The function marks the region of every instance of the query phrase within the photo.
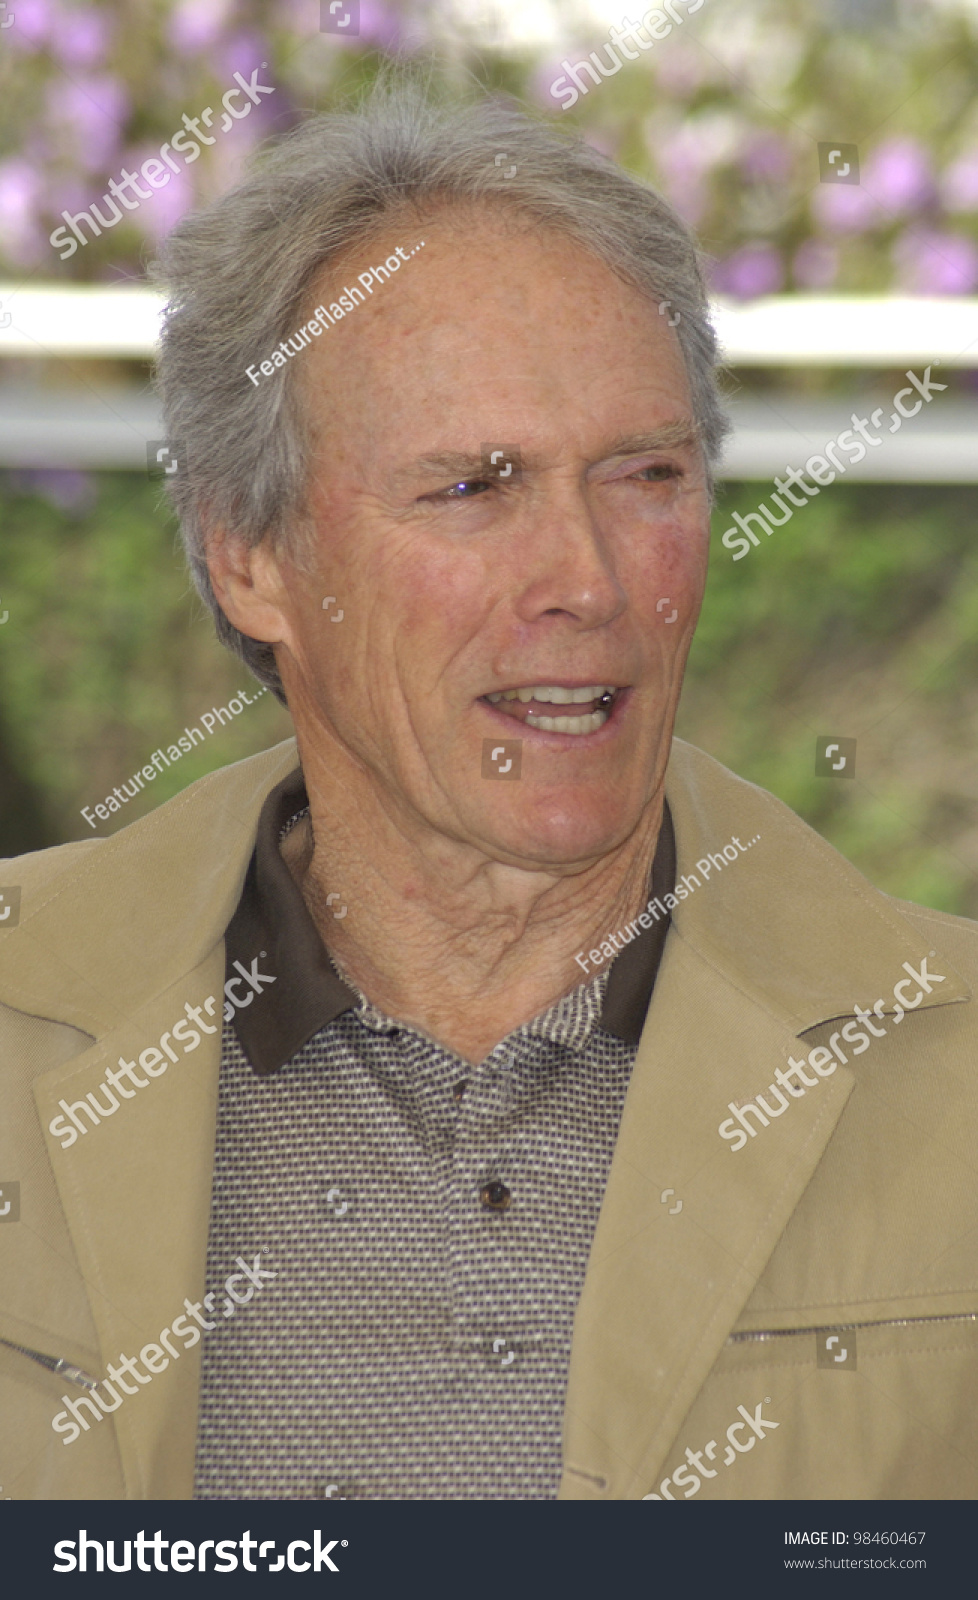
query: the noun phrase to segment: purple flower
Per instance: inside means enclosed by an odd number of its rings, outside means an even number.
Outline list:
[[[653,127],[646,130],[646,143],[654,168],[661,174],[663,191],[683,218],[693,227],[699,224],[709,205],[708,175],[714,167],[735,159],[741,149],[743,129],[733,117],[723,113],[712,113],[681,122],[665,135]]]
[[[784,285],[784,266],[780,250],[771,245],[762,243],[753,243],[744,246],[714,266],[711,276],[713,288],[719,293],[742,299],[750,299],[761,295],[775,293]]]
[[[13,26],[3,31],[2,37],[5,46],[28,53],[42,48],[48,38],[56,16],[48,0],[23,0],[15,5],[13,0],[9,0],[4,20],[13,15],[15,20]]]
[[[659,140],[651,131],[647,138],[647,145],[654,167],[661,176],[661,188],[674,207],[691,227],[697,227],[709,207],[709,186],[707,178],[709,159],[705,142],[699,142],[689,136],[687,124],[672,135]]]
[[[169,42],[178,53],[185,56],[196,56],[206,51],[221,34],[233,9],[233,0],[180,0],[168,18],[167,35]]]
[[[422,48],[422,40],[417,21],[406,29],[395,8],[381,4],[381,0],[361,0],[360,15],[359,42],[385,52],[393,51],[399,46],[408,49],[412,44],[415,49]],[[329,35],[330,42],[338,36]]]
[[[85,67],[97,64],[106,57],[111,36],[111,21],[104,11],[81,9],[61,12],[51,30],[50,45],[53,53],[62,64],[69,67]]]
[[[653,159],[670,180],[682,181],[687,178],[704,174],[717,167],[738,159],[744,147],[746,128],[734,117],[724,112],[714,112],[680,122],[671,134],[657,142],[654,135],[649,139],[648,146]]]
[[[911,293],[922,295],[957,295],[970,293],[978,283],[978,246],[966,236],[927,230],[908,229],[895,243],[893,253],[899,286]]]
[[[46,242],[37,221],[40,195],[40,177],[36,170],[24,159],[12,158],[0,165],[0,237],[5,257],[17,265],[27,265],[41,259]]]
[[[949,211],[963,211],[978,210],[978,149],[973,149],[957,159],[944,173],[941,186],[943,203]]]
[[[155,243],[162,239],[187,211],[193,207],[195,197],[193,173],[179,172],[170,174],[169,182],[159,189],[153,189],[151,198],[141,200],[138,209],[131,213],[129,220],[147,237]],[[159,160],[159,150],[146,146],[126,153],[125,165],[138,173],[138,168],[149,158]],[[140,178],[141,187],[152,187]]]
[[[656,86],[659,91],[678,100],[688,99],[705,84],[716,81],[719,69],[704,52],[678,42],[660,53],[650,52],[655,71]]]
[[[89,511],[95,503],[97,496],[95,481],[91,474],[73,469],[21,469],[10,474],[15,489],[23,493],[39,495],[60,510],[71,514],[82,515]]]
[[[48,114],[52,124],[65,131],[69,152],[84,170],[93,172],[106,169],[117,151],[121,131],[130,113],[130,98],[125,84],[117,77],[105,74],[73,81],[58,78],[49,83],[47,91]]]
[[[835,245],[817,238],[809,238],[802,243],[796,252],[792,264],[793,282],[800,288],[811,290],[823,290],[832,286],[837,278],[839,267],[839,250]]]
[[[17,229],[32,212],[38,196],[39,180],[37,173],[25,160],[14,157],[0,164],[0,226],[3,230]]]
[[[691,228],[695,228],[699,225],[709,208],[710,196],[708,184],[699,176],[670,180],[664,187],[665,194],[676,211]]]
[[[545,109],[559,114],[570,98],[568,90],[574,88],[573,81],[567,78],[562,65],[563,56],[559,59],[548,55],[544,60],[537,62],[530,72],[526,86],[527,97]],[[550,87],[557,83],[562,77],[565,81],[553,95]]]
[[[235,125],[228,137],[220,139],[210,153],[210,171],[208,175],[208,192],[222,193],[236,185],[245,177],[252,151],[267,135],[269,129],[253,116]]]
[[[268,86],[276,80],[262,67],[262,63],[271,63],[272,58],[268,43],[260,33],[252,30],[238,32],[222,44],[213,58],[219,80],[233,86],[233,75],[235,71],[250,79],[255,69],[259,69],[261,82]],[[274,104],[275,96],[263,98],[260,104]]]
[[[747,177],[754,179],[766,179],[785,182],[790,175],[793,163],[791,149],[783,140],[773,133],[763,132],[751,139],[741,159],[741,169]]]
[[[86,208],[92,196],[91,184],[82,182],[77,176],[58,174],[49,184],[47,196],[47,208],[51,215],[59,217],[65,209],[74,214]]]
[[[900,213],[920,208],[933,197],[934,181],[929,153],[919,142],[910,138],[901,138],[888,141],[875,149],[864,163],[861,178],[862,187],[887,211]]]
[[[849,184],[820,183],[814,193],[812,200],[812,215],[817,226],[824,231],[841,234],[863,232],[887,220],[879,205],[863,187]]]

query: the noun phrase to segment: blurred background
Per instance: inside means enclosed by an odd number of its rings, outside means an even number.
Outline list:
[[[233,185],[255,145],[312,112],[345,104],[393,51],[430,64],[440,94],[503,93],[585,138],[662,189],[696,230],[706,255],[735,429],[717,499],[710,580],[676,731],[789,803],[883,890],[978,918],[978,541],[975,533],[978,395],[978,0],[679,0],[650,50],[615,48],[612,28],[641,20],[642,9],[609,3],[327,0],[12,0],[0,9],[0,856],[93,835],[81,813],[252,680],[218,645],[189,586],[153,459],[163,431],[150,382],[160,304],[144,276],[157,242],[182,214]],[[225,129],[208,122],[213,142],[119,221],[66,256],[48,238],[64,219],[100,203],[110,180],[137,168],[255,68],[274,92]],[[736,563],[722,533],[771,495],[772,481],[882,406],[881,443]],[[211,770],[289,736],[288,714],[266,694],[209,735],[95,832],[103,837]],[[890,436],[893,395],[928,367],[945,387]],[[816,761],[817,740],[856,740],[841,774]],[[596,53],[601,82],[577,65]]]

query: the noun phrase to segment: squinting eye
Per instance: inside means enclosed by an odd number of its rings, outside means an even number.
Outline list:
[[[646,481],[664,481],[668,478],[682,476],[681,470],[672,465],[654,465],[640,470],[636,475],[641,478],[649,474],[653,474],[657,476]]]
[[[460,498],[468,498],[473,496],[466,491],[481,490],[491,487],[485,480],[463,480],[443,492],[450,496]]]

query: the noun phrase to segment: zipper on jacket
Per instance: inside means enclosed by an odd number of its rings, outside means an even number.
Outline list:
[[[726,1343],[731,1344],[753,1341],[765,1341],[779,1338],[823,1333],[855,1331],[864,1328],[915,1326],[954,1321],[978,1321],[978,1312],[972,1313],[953,1313],[927,1317],[892,1319],[847,1323],[837,1323],[799,1328],[756,1331],[751,1330],[735,1332],[728,1336]]]
[[[97,1389],[100,1380],[93,1378],[82,1369],[63,1358],[56,1357],[24,1347],[6,1339],[0,1338],[0,1344],[18,1352],[41,1365],[54,1374],[64,1377],[68,1381],[88,1390]]]

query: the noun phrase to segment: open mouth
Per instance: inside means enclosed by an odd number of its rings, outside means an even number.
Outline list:
[[[534,685],[486,694],[480,698],[499,712],[525,725],[542,731],[581,736],[591,734],[601,728],[610,718],[621,691],[619,687],[599,684],[571,688],[554,685]]]

